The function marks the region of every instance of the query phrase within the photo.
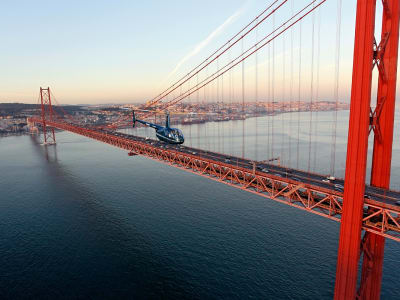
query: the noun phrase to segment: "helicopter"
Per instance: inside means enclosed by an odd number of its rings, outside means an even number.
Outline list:
[[[133,129],[135,126],[136,122],[138,122],[147,126],[155,129],[157,138],[161,141],[166,142],[170,144],[183,144],[184,142],[184,136],[181,130],[176,128],[171,128],[170,125],[170,119],[169,112],[166,112],[166,119],[165,126],[163,126],[137,119],[136,119],[135,115],[135,111],[134,110],[132,114],[133,120]]]

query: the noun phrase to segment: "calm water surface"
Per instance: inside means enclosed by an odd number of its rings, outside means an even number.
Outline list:
[[[261,299],[331,299],[333,294],[339,226],[336,222],[280,204],[142,157],[128,157],[125,151],[63,131],[57,134],[58,145],[49,147],[42,146],[29,136],[0,138],[0,299],[119,298]],[[281,140],[276,137],[274,149],[265,145],[269,138],[261,132],[271,124],[271,117],[245,120],[246,143],[245,156],[261,160],[277,154],[288,164],[296,165],[297,129],[297,116],[275,116],[275,133],[280,132]],[[241,143],[243,122],[213,123],[183,127],[188,144],[240,156],[243,150]],[[304,125],[300,133],[300,167],[316,169],[329,173],[330,160],[330,114],[321,114],[315,168],[312,160],[308,163],[308,137],[306,115],[300,117]],[[382,291],[382,299],[400,299],[400,244],[387,240]],[[347,114],[339,114],[337,173],[343,172],[346,135],[345,131]],[[399,146],[397,141],[394,148],[394,173],[398,174]],[[152,135],[143,129],[138,129],[137,134]],[[286,124],[293,124],[282,129],[282,117]],[[398,188],[399,184],[394,178],[392,185]],[[209,138],[204,140],[205,130]]]

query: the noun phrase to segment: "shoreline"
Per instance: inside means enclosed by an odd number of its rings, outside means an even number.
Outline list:
[[[181,122],[184,121],[179,119],[177,123],[175,119],[171,121],[177,125],[187,126],[204,124],[216,122],[215,123],[223,122],[236,121],[244,121],[250,119],[262,117],[269,117],[278,116],[287,113],[297,113],[310,112],[310,110],[303,110],[301,111],[285,111],[281,112],[281,111],[274,112],[274,114],[263,113],[259,115],[250,115],[243,118],[224,119],[208,120],[204,120],[200,122],[198,121],[200,120],[193,120],[193,122],[187,121],[189,122]],[[30,135],[32,134],[28,131],[24,132],[16,132],[0,133],[0,138],[3,138],[13,136],[17,136]],[[319,112],[323,112],[346,111],[350,109],[340,109],[336,110],[323,110],[311,111],[316,113]],[[117,129],[123,129],[132,128],[129,126],[119,128]]]

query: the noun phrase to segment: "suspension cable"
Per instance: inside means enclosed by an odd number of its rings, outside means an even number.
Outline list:
[[[232,61],[225,65],[221,70],[225,70],[219,74],[215,72],[200,83],[200,86],[195,86],[190,90],[186,91],[187,94],[182,95],[182,97],[178,97],[164,104],[163,109],[182,101],[183,98],[188,96],[188,94],[191,94],[202,88],[219,77],[220,76],[236,66],[264,47],[276,38],[285,32],[290,28],[299,22],[307,16],[322,4],[328,0],[323,0],[316,5],[305,12],[304,11],[309,8],[309,7],[318,0],[314,0],[288,20],[269,34],[258,43],[259,45],[262,41],[264,42],[260,46],[254,45],[244,52],[243,55],[240,55]],[[276,35],[275,33],[284,26],[290,22],[292,21],[289,25],[280,31]],[[274,38],[266,39],[273,34]],[[247,53],[248,52],[254,48],[256,48],[248,54]],[[299,16],[295,21],[294,19],[298,16]],[[245,57],[244,54],[247,54]]]
[[[217,120],[217,122],[220,114],[220,88],[219,90],[220,77],[216,79],[216,102],[218,115]],[[220,152],[220,122],[215,123],[217,124],[214,123],[217,128],[217,139],[216,144],[219,154]],[[219,72],[219,57],[217,60],[217,72]]]
[[[224,75],[222,75],[221,78],[221,95],[222,107],[222,111],[225,111],[224,96]],[[223,127],[221,122],[220,121],[221,127],[221,135],[222,133],[221,142],[221,153],[224,153],[224,125]],[[221,112],[221,117],[224,118],[226,117],[222,115],[222,113]]]
[[[335,174],[335,170],[336,148],[337,122],[337,117],[339,97],[338,94],[339,87],[340,61],[341,29],[342,7],[342,0],[338,0],[337,5],[337,16],[336,39],[336,58],[335,71],[334,86],[334,90],[335,108],[333,117],[332,140],[331,163],[330,173],[333,177]]]
[[[293,57],[293,38],[294,40],[293,28],[291,28],[291,45],[290,62],[291,66],[290,69],[290,78],[291,76],[290,83],[290,110],[289,119],[290,117],[289,124],[289,160],[288,165],[289,167],[293,166],[291,164],[292,160],[291,153],[292,152],[291,145],[292,136],[291,134],[293,114],[292,111],[293,92],[294,76],[294,71],[293,64],[294,66]],[[295,14],[294,13],[294,0],[291,0],[291,15]]]
[[[275,106],[275,39],[275,35],[273,36],[272,45],[272,120],[271,127],[272,132],[271,137],[271,159],[275,158],[274,157],[274,132]],[[275,15],[274,15],[272,20],[273,24],[272,26],[275,32]],[[274,161],[275,160],[271,161],[274,162]]]
[[[301,111],[300,107],[301,101],[301,78],[302,58],[302,24],[300,21],[299,28],[299,62],[298,83],[298,116],[297,137],[297,158],[296,167],[298,170],[299,166],[299,162],[300,146],[300,127]]]
[[[270,152],[271,145],[270,136],[270,131],[271,125],[270,127],[271,115],[271,67],[271,47],[272,46],[268,45],[268,55],[267,76],[268,84],[267,82],[268,94],[267,105],[268,109],[267,122],[267,133],[268,131],[267,140],[268,141],[267,148],[267,159],[271,159]]]
[[[227,51],[246,36],[253,30],[267,19],[286,3],[289,0],[285,0],[281,3],[268,14],[246,32],[243,34],[235,41],[233,40],[236,38],[243,32],[253,24],[256,20],[262,16],[276,4],[279,1],[277,0],[270,5],[260,14],[255,18],[247,25],[236,34],[223,45],[214,52],[202,62],[179,80],[157,96],[151,100],[149,104],[145,106],[148,107],[152,106],[160,101],[160,100],[190,79],[195,75],[200,72],[206,67],[212,63],[219,57]],[[219,50],[222,52],[218,54]],[[228,46],[225,50],[225,46]]]
[[[311,150],[313,133],[312,132],[313,110],[314,85],[314,67],[315,35],[315,10],[312,15],[312,31],[311,54],[310,85],[310,108],[309,129],[309,139],[308,160],[308,172],[310,172],[311,162]]]
[[[255,55],[255,115],[256,113],[255,120],[255,160],[258,161],[258,52],[256,52]],[[255,30],[255,34],[256,44],[258,41],[258,29]]]
[[[317,68],[316,79],[316,119],[314,123],[314,132],[315,136],[314,141],[314,151],[313,166],[313,170],[316,171],[316,164],[318,147],[317,146],[317,142],[319,123],[319,95],[320,73],[320,53],[321,45],[320,41],[321,23],[321,8],[318,8],[317,13],[318,17],[317,30],[317,37],[318,41],[317,46],[317,65],[316,70]]]
[[[285,97],[286,95],[285,90],[286,62],[285,58],[286,54],[285,36],[284,35],[282,39],[282,43],[283,51],[282,49],[283,54],[282,58],[283,62],[282,61],[283,66],[282,79],[283,77],[282,84],[282,99],[283,101],[280,108],[282,132],[281,145],[281,155],[280,160],[282,165],[283,164],[284,166],[284,162],[285,156],[284,158],[285,140],[286,133],[285,130],[285,122],[284,118],[285,110]]]
[[[244,158],[245,154],[245,141],[244,137],[245,127],[245,111],[244,107],[245,97],[245,90],[244,83],[245,85],[244,69],[245,65],[244,64],[244,60],[242,60],[242,120],[243,118],[242,127],[242,158]],[[242,41],[242,56],[243,54],[244,47],[243,43],[243,39]]]
[[[232,69],[229,73],[229,79],[230,77],[229,86],[229,94],[230,108],[232,108],[232,102],[234,95],[234,88],[233,79],[234,79],[232,75],[233,70]],[[232,156],[233,154],[233,124],[231,120],[230,133],[230,143],[229,148],[230,146],[230,152]],[[231,60],[231,54],[229,54],[229,60]]]
[[[200,129],[199,122],[195,122],[197,123],[196,127],[197,125],[197,147],[200,148],[200,138],[201,134]],[[196,94],[197,102],[197,108],[199,108],[200,104],[200,91],[197,91],[197,96]],[[198,75],[197,76],[197,85],[199,81]]]

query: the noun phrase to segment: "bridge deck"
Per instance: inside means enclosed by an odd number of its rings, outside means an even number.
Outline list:
[[[335,220],[340,221],[342,210],[342,203],[344,179],[337,179],[332,182],[326,182],[326,176],[266,163],[259,163],[255,165],[251,160],[193,148],[181,145],[171,145],[161,142],[127,134],[99,129],[90,129],[63,122],[46,121],[47,125],[60,129],[65,130],[97,140],[173,166],[229,185],[283,203]],[[363,229],[395,240],[400,242],[400,206],[396,202],[400,201],[400,192],[382,189],[366,185],[364,209]],[[29,121],[42,124],[40,119],[33,118]]]

